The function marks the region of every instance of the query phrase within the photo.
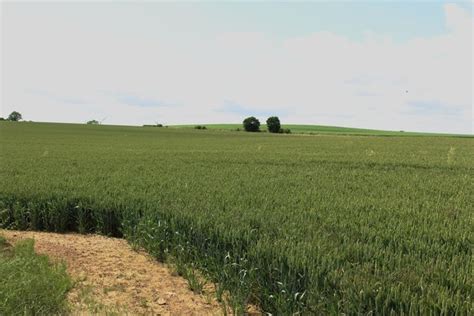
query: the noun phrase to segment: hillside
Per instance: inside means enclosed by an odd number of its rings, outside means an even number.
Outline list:
[[[332,126],[316,125],[284,124],[281,128],[290,129],[293,134],[329,134],[352,135],[389,136],[450,136],[473,137],[472,135],[465,135],[442,133],[426,133],[420,132],[398,131],[377,130],[369,129],[344,127]],[[234,131],[238,129],[242,130],[242,124],[200,124],[206,126],[206,128],[213,130],[229,130]],[[193,127],[199,124],[188,124],[186,125],[172,125],[169,127],[178,128],[195,128]],[[263,123],[261,126],[261,130],[265,131],[267,126]]]

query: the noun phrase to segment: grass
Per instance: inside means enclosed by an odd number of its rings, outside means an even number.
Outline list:
[[[315,135],[320,134],[346,135],[367,136],[454,136],[473,137],[470,135],[445,134],[439,133],[427,133],[419,132],[397,131],[392,131],[368,129],[331,126],[315,125],[293,124],[286,124],[281,127],[285,129],[290,129],[293,134],[311,134]],[[242,124],[203,124],[207,129],[214,130],[230,131],[243,130]],[[172,125],[173,128],[194,128],[196,125]],[[267,131],[266,124],[262,124],[260,129],[263,131]]]
[[[473,138],[424,136],[420,137],[376,137],[325,135],[314,137],[208,131],[189,129],[21,123],[0,123],[0,226],[9,228],[60,231],[97,232],[126,238],[162,261],[172,257],[176,264],[198,270],[201,275],[217,284],[219,293],[230,293],[229,303],[235,311],[242,313],[248,303],[258,305],[263,311],[281,315],[296,313],[311,314],[474,314],[472,297],[474,278],[472,273],[474,149]]]
[[[59,315],[67,312],[66,298],[66,294],[71,287],[72,283],[66,272],[64,264],[52,264],[46,256],[36,254],[34,251],[34,240],[26,240],[19,242],[13,247],[9,246],[4,238],[0,236],[0,315]]]

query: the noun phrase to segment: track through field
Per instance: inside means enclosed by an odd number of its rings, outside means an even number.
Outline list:
[[[35,252],[48,255],[52,260],[65,260],[68,272],[75,281],[75,285],[69,294],[68,299],[72,308],[72,314],[102,314],[157,315],[222,315],[223,311],[210,289],[203,295],[194,294],[188,287],[187,281],[181,277],[174,275],[168,266],[158,262],[143,252],[133,250],[125,240],[96,235],[62,234],[53,233],[0,230],[0,233],[13,243],[21,239],[30,238],[35,240]]]

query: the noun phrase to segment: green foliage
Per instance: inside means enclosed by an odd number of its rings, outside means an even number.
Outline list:
[[[91,125],[99,125],[99,121],[95,120],[90,120],[89,122],[88,120],[86,124]]]
[[[269,132],[274,133],[279,133],[281,129],[281,126],[279,118],[275,116],[271,116],[273,117],[269,117],[266,122],[267,126]]]
[[[55,315],[64,314],[66,310],[66,294],[73,284],[66,272],[64,264],[51,264],[46,256],[38,255],[34,252],[34,244],[33,240],[26,240],[20,242],[13,248],[0,247],[0,315]]]
[[[174,258],[181,266],[180,271],[190,279],[190,286],[199,292],[199,279],[189,271],[198,271],[205,277],[216,282],[218,294],[231,293],[230,306],[241,312],[247,303],[258,304],[262,310],[276,315],[307,314],[347,314],[351,315],[430,314],[473,314],[472,229],[474,162],[474,139],[455,137],[381,137],[322,135],[317,137],[290,135],[279,137],[266,133],[199,132],[192,129],[158,129],[135,127],[99,126],[93,129],[83,125],[25,123],[0,125],[0,225],[9,228],[63,231],[97,232],[126,238],[159,259]]]
[[[202,125],[197,125],[193,128],[195,129],[202,130],[206,130],[207,129],[206,126]]]
[[[252,116],[253,117],[247,117],[243,122],[243,126],[246,132],[256,132],[260,131],[260,123],[258,119]]]
[[[143,125],[143,127],[161,127],[159,128],[163,127],[163,124],[148,125],[144,124],[146,125]]]
[[[21,120],[22,120],[22,116],[19,112],[15,111],[14,111],[10,113],[7,119],[8,121],[12,121],[17,122]]]
[[[291,130],[287,128],[280,128],[279,133],[290,134],[291,134]]]

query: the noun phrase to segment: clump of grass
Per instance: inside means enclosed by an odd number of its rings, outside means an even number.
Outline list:
[[[451,146],[448,152],[447,157],[447,162],[448,166],[452,166],[454,164],[455,160],[456,148]]]
[[[0,235],[0,249],[6,246],[7,245],[7,241],[6,241],[5,237],[4,237]]]
[[[28,240],[21,241],[13,247],[8,247],[4,237],[0,237],[0,315],[57,315],[67,312],[66,295],[73,283],[66,272],[65,264],[52,264],[47,257],[43,255],[39,255],[34,252],[34,240]]]

